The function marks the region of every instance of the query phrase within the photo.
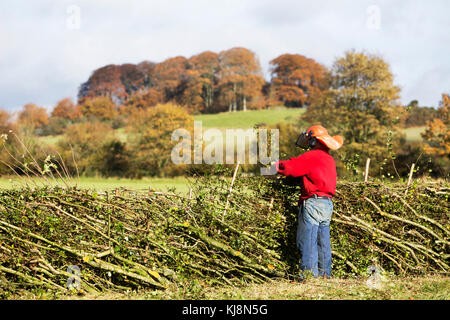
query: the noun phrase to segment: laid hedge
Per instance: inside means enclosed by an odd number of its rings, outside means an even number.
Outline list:
[[[299,256],[295,244],[297,218],[298,182],[294,179],[271,179],[264,177],[238,175],[230,193],[230,170],[219,167],[214,174],[192,179],[190,195],[156,192],[140,193],[119,189],[101,194],[91,191],[74,188],[47,187],[0,191],[0,296],[23,289],[36,288],[65,291],[67,287],[88,292],[142,288],[164,289],[194,280],[206,285],[236,285],[265,281],[272,277],[294,278],[298,276]],[[332,237],[333,266],[332,275],[341,277],[365,275],[368,265],[375,263],[388,272],[403,274],[447,273],[449,261],[449,185],[445,182],[423,185],[411,185],[407,191],[404,185],[391,185],[342,182],[338,184],[331,227]]]

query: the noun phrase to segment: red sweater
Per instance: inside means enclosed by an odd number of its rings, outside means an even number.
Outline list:
[[[292,158],[288,160],[278,162],[278,173],[287,176],[298,177],[302,177],[303,182],[301,188],[301,193],[300,200],[306,199],[314,195],[331,197],[335,195],[336,183],[337,178],[335,162],[332,156],[327,151],[320,149],[315,149],[307,152],[296,158]]]

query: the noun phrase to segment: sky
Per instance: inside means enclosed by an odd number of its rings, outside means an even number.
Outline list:
[[[95,69],[110,64],[138,63],[144,60],[158,62],[179,55],[188,57],[207,50],[217,52],[238,46],[246,47],[256,53],[261,63],[266,79],[270,80],[269,61],[284,53],[297,53],[313,59],[330,68],[334,61],[351,49],[381,56],[389,65],[394,76],[394,83],[401,88],[400,103],[406,104],[416,98],[422,106],[437,106],[443,93],[450,93],[450,20],[448,16],[450,0],[373,0],[369,1],[325,0],[308,1],[298,0],[215,0],[160,0],[70,0],[17,0],[0,2],[0,108],[13,112],[21,109],[24,104],[32,102],[51,110],[59,100],[69,96],[75,101],[80,84],[86,81]]]

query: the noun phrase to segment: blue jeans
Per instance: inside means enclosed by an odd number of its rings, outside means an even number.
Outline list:
[[[333,210],[333,203],[331,198],[316,198],[314,196],[303,201],[299,210],[297,236],[296,242],[301,255],[301,270],[307,270],[312,271],[314,277],[321,276],[325,276],[330,277],[331,271],[331,255],[330,232],[330,222]]]

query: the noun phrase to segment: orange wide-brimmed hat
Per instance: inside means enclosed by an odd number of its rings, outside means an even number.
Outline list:
[[[330,149],[332,150],[336,150],[340,148],[343,144],[343,137],[339,135],[334,136],[330,136],[328,133],[327,129],[322,126],[318,125],[313,125],[315,126],[310,127],[307,132],[308,133],[312,132],[311,135],[320,141],[324,144]]]

